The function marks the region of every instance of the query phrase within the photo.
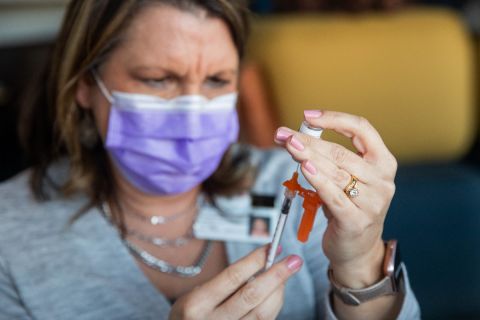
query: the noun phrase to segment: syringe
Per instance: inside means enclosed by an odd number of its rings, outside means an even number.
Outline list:
[[[285,225],[291,206],[292,202],[296,195],[296,192],[286,188],[285,193],[285,197],[282,204],[280,217],[275,230],[273,239],[268,254],[265,269],[269,269],[273,265],[278,248]]]
[[[280,217],[276,227],[271,245],[269,249],[265,270],[267,270],[273,265],[278,248],[281,238],[292,203],[297,193],[289,188],[286,188],[284,194],[285,196],[282,204]],[[319,139],[324,129],[312,127],[304,120],[299,131],[302,133],[307,134]],[[300,164],[298,164],[294,177],[298,175]]]

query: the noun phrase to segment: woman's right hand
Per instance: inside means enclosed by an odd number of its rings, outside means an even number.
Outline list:
[[[173,306],[169,318],[170,320],[217,319],[275,319],[283,306],[284,287],[287,280],[301,268],[303,262],[300,257],[293,255],[286,258],[258,276],[256,274],[265,267],[268,245],[254,251],[237,262],[231,265],[215,277],[177,300]]]

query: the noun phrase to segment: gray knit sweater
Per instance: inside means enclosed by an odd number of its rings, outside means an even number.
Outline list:
[[[34,199],[28,186],[29,171],[27,171],[0,185],[0,319],[67,319],[167,319],[172,304],[149,282],[125,247],[116,230],[107,222],[98,209],[92,209],[70,226],[69,219],[86,201],[85,196],[80,195],[67,199],[58,196],[49,201],[40,203]],[[313,233],[307,244],[302,244],[295,239],[300,215],[291,214],[282,241],[283,251],[282,255],[295,254],[302,256],[305,261],[305,267],[287,282],[284,305],[278,319],[335,319],[328,298],[330,287],[326,276],[328,261],[322,251],[321,240],[327,223],[322,213],[318,213]],[[289,178],[296,165],[285,151],[274,150],[267,152],[258,152],[255,158],[261,168],[254,188],[256,192],[277,194],[279,199],[282,192],[281,182]],[[406,276],[406,294],[399,319],[420,319],[419,308]],[[257,245],[243,243],[227,242],[226,246],[229,262],[234,262],[252,251]],[[65,175],[66,165],[55,165],[50,171],[52,178],[59,179]],[[301,212],[301,205],[298,201],[293,204],[291,213]]]

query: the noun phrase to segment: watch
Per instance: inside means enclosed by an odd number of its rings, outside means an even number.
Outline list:
[[[355,289],[344,287],[336,282],[333,276],[333,270],[329,268],[328,273],[329,280],[330,280],[333,293],[339,297],[345,304],[350,305],[357,306],[366,301],[368,301],[384,295],[394,295],[398,293],[404,293],[404,287],[403,270],[397,240],[391,240],[385,243],[386,249],[383,265],[384,278],[378,282],[366,288],[360,289]]]

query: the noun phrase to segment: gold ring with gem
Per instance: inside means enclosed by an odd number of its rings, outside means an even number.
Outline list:
[[[356,187],[358,180],[354,175],[351,175],[351,177],[350,181],[344,189],[345,194],[350,198],[354,198],[358,196],[359,194],[359,189]]]

